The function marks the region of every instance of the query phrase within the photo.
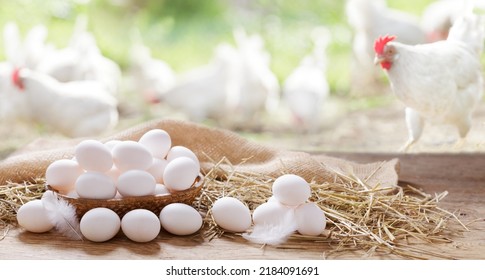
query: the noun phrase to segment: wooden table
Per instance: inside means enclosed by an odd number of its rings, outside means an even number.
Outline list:
[[[162,234],[152,242],[141,244],[131,242],[121,235],[108,242],[102,243],[95,243],[88,241],[71,241],[55,233],[34,234],[11,228],[0,242],[0,259],[166,259],[321,259],[326,258],[349,259],[362,259],[365,252],[359,251],[347,251],[338,255],[327,255],[328,245],[321,243],[312,243],[303,250],[296,241],[291,240],[283,246],[278,248],[268,246],[263,248],[259,245],[249,243],[241,238],[221,238],[206,242],[199,238],[176,237]],[[485,259],[485,171],[485,155],[481,154],[386,154],[328,153],[327,154],[360,162],[369,162],[394,158],[399,158],[401,163],[400,180],[402,184],[409,184],[420,187],[427,193],[439,193],[446,190],[450,194],[442,201],[442,207],[451,211],[456,211],[464,223],[475,221],[469,226],[471,230],[449,244],[433,245],[433,250],[458,259]],[[401,257],[390,254],[375,254],[370,258],[381,259],[398,259]]]

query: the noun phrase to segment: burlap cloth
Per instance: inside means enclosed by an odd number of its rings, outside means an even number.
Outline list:
[[[172,139],[172,145],[182,145],[192,150],[198,157],[201,163],[202,172],[206,172],[212,169],[216,163],[225,157],[231,164],[220,164],[221,168],[231,170],[235,168],[237,172],[262,174],[275,177],[288,173],[299,175],[310,182],[321,183],[334,181],[342,174],[361,180],[372,187],[379,185],[383,187],[396,186],[398,181],[398,160],[361,164],[323,155],[311,155],[307,153],[278,149],[250,141],[231,131],[209,127],[188,122],[172,120],[154,120],[117,133],[113,136],[98,140],[103,142],[115,139],[136,141],[148,130],[159,128],[168,132]],[[0,186],[5,185],[9,182],[20,183],[28,182],[45,176],[45,171],[49,164],[56,160],[73,157],[75,145],[84,139],[73,139],[60,142],[52,142],[44,140],[35,142],[0,162]]]

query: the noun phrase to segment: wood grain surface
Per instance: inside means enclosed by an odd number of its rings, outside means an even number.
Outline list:
[[[72,241],[53,232],[41,234],[28,233],[20,229],[12,228],[4,233],[0,232],[0,259],[113,259],[204,259],[208,260],[225,259],[229,260],[242,259],[356,259],[367,258],[366,252],[350,250],[335,254],[329,254],[330,247],[325,242],[303,242],[292,239],[280,247],[265,246],[249,243],[239,237],[230,238],[226,237],[204,242],[199,236],[183,237],[176,237],[163,232],[154,241],[141,244],[129,241],[121,234],[108,242],[98,243],[87,241]],[[485,154],[409,154],[327,153],[327,154],[360,162],[370,162],[395,158],[400,158],[400,183],[414,185],[429,193],[448,191],[449,195],[442,201],[442,207],[457,214],[463,222],[468,224],[470,231],[458,236],[450,243],[437,245],[421,244],[412,245],[417,249],[423,249],[437,253],[434,258],[439,259],[444,255],[459,259],[485,259],[485,172],[481,169],[485,168]],[[375,259],[399,259],[403,257],[390,253],[377,252],[369,257]]]

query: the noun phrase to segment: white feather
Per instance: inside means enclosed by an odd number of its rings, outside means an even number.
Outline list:
[[[54,225],[56,230],[65,236],[71,239],[76,240],[82,240],[82,235],[80,231],[80,227],[78,219],[76,213],[75,207],[73,206],[65,200],[59,197],[56,192],[50,191],[46,191],[42,197],[42,201],[45,208],[48,214],[49,218]]]
[[[243,234],[243,238],[251,242],[261,244],[266,244],[275,246],[284,243],[297,229],[297,225],[294,213],[293,211],[288,211],[283,217],[282,219],[276,220],[272,223],[255,224],[253,228],[251,233],[247,233]]]

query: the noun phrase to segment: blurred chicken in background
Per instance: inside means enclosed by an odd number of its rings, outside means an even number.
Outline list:
[[[15,22],[11,21],[4,25],[3,35],[5,52],[5,56],[11,58],[15,57],[18,63],[22,63],[26,68],[35,69],[46,54],[53,50],[54,46],[46,42],[48,33],[46,26],[40,24],[33,27],[28,31],[23,40],[22,39],[18,25]]]
[[[271,60],[271,55],[265,49],[263,38],[258,34],[254,34],[248,35],[244,29],[240,28],[236,28],[233,33],[236,44],[238,67],[236,81],[235,90],[228,91],[228,103],[229,110],[233,113],[232,118],[232,122],[237,126],[245,126],[251,128],[261,126],[261,119],[266,114],[271,114],[275,112],[279,106],[280,94],[280,86],[277,78],[270,68]]]
[[[433,42],[441,40],[447,40],[449,30],[454,22],[459,16],[463,11],[464,4],[463,6],[464,1],[446,0],[440,0],[434,2],[427,6],[422,15],[421,25],[426,33],[428,43],[429,42]]]
[[[408,128],[409,138],[403,148],[404,152],[421,137],[425,121],[450,124],[458,128],[459,135],[463,140],[470,130],[472,119],[472,112],[482,98],[483,86],[482,66],[480,60],[483,48],[485,33],[485,22],[483,17],[469,12],[457,19],[450,30],[447,40],[439,41],[432,43],[413,46],[393,41],[395,36],[387,36],[377,39],[374,46],[376,54],[375,58],[388,75],[393,93],[406,105],[406,123]]]
[[[324,27],[318,27],[312,31],[313,50],[301,60],[298,66],[289,75],[284,82],[283,87],[283,98],[292,115],[293,124],[296,129],[306,132],[317,132],[319,128],[322,113],[324,109],[325,101],[329,94],[329,86],[326,77],[327,60],[326,55],[326,48],[330,40],[330,32]]]
[[[117,125],[119,118],[117,109],[118,101],[113,95],[115,89],[108,87],[100,77],[86,76],[78,80],[61,81],[39,69],[45,62],[63,64],[65,57],[58,57],[54,61],[49,54],[57,51],[45,42],[47,31],[41,24],[31,29],[23,42],[16,23],[10,22],[4,26],[4,47],[7,61],[0,63],[0,113],[1,121],[9,125],[14,125],[22,121],[29,125],[38,124],[47,128],[49,132],[59,133],[69,137],[82,137],[99,135],[113,128]],[[79,56],[75,62],[82,64],[83,59],[99,64],[92,65],[94,73],[99,73],[108,74],[99,59],[95,61],[87,57]],[[72,63],[70,70],[76,69],[74,61],[67,61]],[[108,77],[118,79],[118,73]],[[59,74],[73,74],[60,71]],[[90,40],[95,40],[91,36]],[[63,70],[68,71],[65,67]]]
[[[485,1],[483,0],[466,1],[448,0],[438,0],[428,5],[421,15],[421,25],[426,34],[428,43],[447,39],[449,31],[455,20],[465,13],[469,4],[474,4],[475,8],[485,9]]]
[[[148,103],[158,103],[160,100],[160,96],[170,89],[175,85],[176,75],[171,66],[163,60],[153,57],[150,48],[141,42],[137,42],[131,47],[130,54],[130,62],[129,69],[127,70],[131,85],[129,86],[131,91],[138,95],[141,95],[144,101]]]
[[[382,72],[374,66],[373,60],[374,54],[372,47],[374,40],[380,36],[388,34],[395,34],[401,43],[412,45],[423,43],[426,41],[426,36],[419,24],[419,18],[401,11],[389,8],[384,0],[347,0],[346,5],[346,11],[347,19],[354,32],[352,47],[351,83],[350,88],[351,94],[357,96],[368,95],[372,95],[382,91]]]
[[[102,84],[97,81],[74,81],[62,83],[45,74],[25,68],[17,68],[10,64],[2,64],[0,68],[0,92],[3,112],[5,118],[9,123],[19,121],[45,126],[50,132],[59,133],[69,137],[82,137],[97,136],[110,131],[118,124],[117,100],[112,96],[106,93]]]
[[[209,119],[219,121],[232,116],[227,113],[227,97],[230,91],[237,90],[237,73],[239,65],[239,58],[236,49],[229,44],[223,43],[216,47],[213,57],[207,65],[200,66],[185,73],[178,74],[174,86],[163,92],[159,99],[161,103],[181,112],[185,114],[191,121],[202,122]]]
[[[279,102],[279,82],[270,68],[270,54],[265,51],[263,39],[258,35],[247,35],[243,29],[235,29],[234,34],[236,46],[226,43],[222,43],[215,47],[213,59],[209,64],[177,75],[174,85],[163,91],[159,100],[173,109],[181,111],[192,121],[201,122],[209,119],[214,120],[224,125],[240,129],[253,128],[261,125],[261,119],[265,114],[277,109]]]
[[[120,90],[122,73],[119,65],[102,54],[93,35],[87,31],[87,18],[84,16],[78,16],[73,33],[69,41],[68,46],[62,49],[50,49],[38,63],[34,69],[38,71],[46,74],[62,82],[86,80],[96,80],[103,84],[108,92],[115,96],[119,94]]]

